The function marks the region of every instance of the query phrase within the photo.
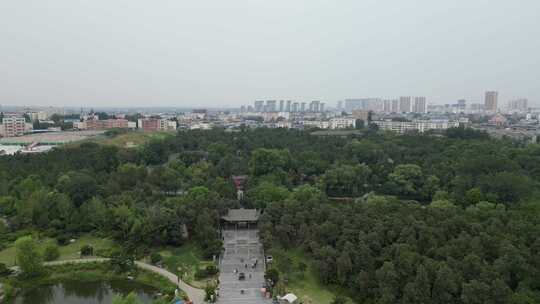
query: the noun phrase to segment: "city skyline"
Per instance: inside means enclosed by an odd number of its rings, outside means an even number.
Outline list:
[[[293,99],[285,97],[280,98],[274,97],[258,98],[244,102],[233,102],[229,104],[215,105],[194,104],[186,103],[169,104],[151,103],[144,105],[117,105],[109,103],[105,105],[95,104],[38,104],[40,103],[26,104],[0,103],[0,111],[2,110],[2,106],[7,107],[19,107],[38,108],[53,107],[76,108],[117,108],[121,109],[138,108],[181,108],[190,109],[203,108],[226,109],[238,109],[244,106],[251,105],[255,102],[259,101],[263,102],[270,101],[276,101],[276,110],[281,108],[280,102],[284,101],[283,108],[287,106],[284,102],[298,103],[299,105],[303,103],[307,106],[314,101],[322,102],[326,107],[331,109],[335,108],[340,109],[339,103],[344,103],[348,100],[364,100],[371,99],[383,102],[399,101],[400,98],[412,98],[410,107],[414,107],[415,98],[423,98],[426,104],[440,106],[457,103],[461,101],[466,101],[468,105],[473,104],[486,104],[486,94],[492,92],[497,93],[497,98],[496,109],[506,109],[512,102],[523,100],[527,100],[529,107],[540,107],[540,100],[536,101],[524,96],[519,95],[502,99],[500,92],[495,90],[486,90],[479,97],[471,99],[461,97],[443,102],[439,102],[432,100],[429,96],[421,95],[376,96],[366,97],[346,97],[336,100],[327,100],[320,98],[309,99],[305,98]]]
[[[209,3],[190,1],[163,1],[158,5],[138,0],[129,1],[129,5],[101,0],[82,2],[60,0],[52,2],[7,1],[0,12],[0,34],[6,42],[1,49],[0,104],[27,105],[140,107],[149,105],[195,107],[239,106],[261,98],[269,99],[320,100],[330,105],[342,99],[375,96],[425,96],[433,104],[445,104],[460,99],[483,103],[483,91],[498,90],[500,103],[519,98],[528,98],[532,106],[540,104],[540,40],[532,38],[540,36],[537,13],[540,9],[540,1],[525,0],[518,3],[501,0],[487,1],[460,0],[441,3],[425,0],[410,2],[343,1],[339,3],[319,1],[244,1]]]

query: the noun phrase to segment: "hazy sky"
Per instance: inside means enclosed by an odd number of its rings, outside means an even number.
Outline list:
[[[461,98],[482,102],[484,90],[499,90],[502,105],[510,98],[525,97],[540,106],[540,0],[276,0],[218,0],[212,1],[150,0],[0,0],[0,104],[23,105],[118,106],[214,106],[250,104],[256,99],[324,100],[331,104],[338,100],[351,97],[392,97],[402,95],[424,95],[433,103],[449,103]]]

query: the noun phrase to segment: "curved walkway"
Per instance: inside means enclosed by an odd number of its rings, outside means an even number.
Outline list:
[[[156,273],[168,279],[175,284],[188,295],[188,298],[195,304],[203,304],[204,302],[205,294],[204,290],[195,288],[189,285],[183,281],[179,279],[176,275],[162,268],[142,262],[136,261],[135,263],[139,268]]]
[[[153,272],[166,278],[171,282],[177,285],[181,290],[185,292],[190,300],[195,304],[203,304],[204,302],[205,294],[204,290],[195,288],[189,285],[180,279],[174,274],[165,269],[152,265],[139,261],[134,261],[138,268]],[[109,260],[108,258],[87,258],[85,259],[77,259],[57,261],[47,262],[43,265],[50,266],[79,263],[105,262]],[[16,266],[11,269],[18,269],[18,267]]]

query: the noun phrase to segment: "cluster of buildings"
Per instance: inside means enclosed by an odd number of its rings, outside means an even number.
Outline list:
[[[360,109],[370,111],[377,113],[418,113],[422,114],[427,112],[428,107],[426,97],[419,97],[403,96],[398,99],[366,98],[346,99],[343,105],[343,101],[338,101],[337,108],[339,111],[343,110],[347,112],[350,112],[356,109]]]
[[[300,113],[310,112],[311,113],[320,113],[325,112],[325,103],[317,100],[312,101],[308,104],[305,102],[294,102],[291,100],[279,100],[279,102],[276,100],[257,100],[252,107],[251,105],[245,106],[241,106],[240,111],[242,113],[250,112],[254,113],[275,112]]]
[[[94,113],[90,113],[89,115],[83,115],[80,121],[74,122],[73,127],[78,130],[97,130],[120,129],[138,129],[146,131],[157,131],[161,130],[166,131],[177,130],[177,123],[175,120],[163,119],[159,117],[145,117],[137,119],[137,121],[129,121],[124,114],[116,115],[112,118],[100,120],[98,116]]]
[[[455,121],[440,119],[432,120],[428,117],[421,119],[394,120],[393,117],[384,117],[385,114],[397,116],[404,115],[428,115],[428,105],[426,97],[403,96],[396,99],[366,98],[346,99],[337,103],[337,108],[325,110],[325,103],[320,101],[304,102],[294,102],[290,100],[267,100],[256,100],[252,106],[241,106],[239,113],[240,117],[244,119],[244,123],[248,123],[258,117],[260,122],[251,124],[273,128],[301,128],[339,129],[367,127],[371,124],[377,125],[380,129],[394,131],[401,133],[412,131],[422,132],[435,129],[437,130],[451,128],[459,125],[459,121]]]
[[[471,114],[493,115],[497,113],[514,114],[512,113],[525,114],[532,110],[529,106],[528,99],[524,98],[512,99],[507,102],[506,106],[499,106],[499,93],[496,91],[487,91],[484,95],[484,103],[470,103],[469,105],[465,99],[459,99],[456,104],[433,105],[428,105],[428,112],[432,113]]]
[[[401,133],[414,132],[425,132],[429,130],[442,130],[464,125],[490,130],[493,129],[500,133],[512,128],[532,132],[540,131],[540,109],[531,108],[526,98],[509,100],[505,107],[499,107],[499,93],[495,91],[487,91],[484,95],[484,103],[469,103],[464,99],[459,99],[456,103],[443,105],[429,104],[427,98],[422,96],[403,96],[394,99],[374,98],[352,98],[338,101],[336,107],[327,107],[325,102],[318,100],[307,102],[299,102],[288,99],[255,100],[253,104],[236,108],[218,110],[196,109],[179,112],[174,109],[148,109],[137,111],[117,109],[113,112],[102,113],[78,114],[72,111],[67,116],[51,109],[21,112],[17,115],[5,115],[0,121],[0,137],[16,137],[33,131],[31,122],[38,121],[36,128],[43,128],[40,122],[58,121],[60,115],[65,122],[69,116],[75,131],[99,132],[110,129],[136,129],[146,131],[189,129],[206,129],[219,128],[232,129],[244,127],[290,128],[303,129],[311,128],[328,129],[340,129],[370,127]],[[62,130],[68,130],[72,127],[62,124]],[[54,131],[50,130],[35,130],[32,132]]]

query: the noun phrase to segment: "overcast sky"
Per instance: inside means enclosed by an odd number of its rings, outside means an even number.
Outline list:
[[[150,0],[0,0],[0,104],[25,105],[114,106],[215,106],[250,104],[256,99],[295,99],[301,101],[320,99],[332,105],[338,100],[353,97],[392,97],[401,95],[426,96],[432,103],[449,103],[461,98],[480,103],[485,90],[499,90],[501,106],[510,98],[525,97],[540,106],[540,0],[534,0],[269,0],[218,0],[212,1]]]

